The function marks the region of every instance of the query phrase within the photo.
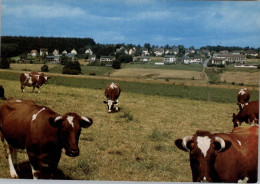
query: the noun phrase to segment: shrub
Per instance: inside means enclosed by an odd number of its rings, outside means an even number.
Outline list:
[[[0,68],[1,68],[5,69],[10,68],[10,64],[8,60],[6,59],[8,58],[2,58],[0,61]]]
[[[41,72],[49,72],[48,64],[47,66],[46,64],[41,67]]]
[[[114,69],[120,69],[121,67],[121,62],[117,59],[113,61],[112,66]]]
[[[62,74],[68,74],[77,75],[81,73],[81,69],[80,65],[78,61],[70,61],[66,62],[62,72]]]
[[[95,73],[89,73],[89,75],[95,76],[97,74]]]

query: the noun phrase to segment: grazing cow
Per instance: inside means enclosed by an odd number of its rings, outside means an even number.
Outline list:
[[[114,105],[116,106],[116,111],[118,111],[119,110],[118,105],[118,99],[120,95],[121,90],[118,84],[116,83],[110,83],[112,84],[108,84],[105,89],[105,96],[107,97],[107,101],[104,101],[105,104],[107,104],[108,110],[108,112],[112,112]]]
[[[0,99],[5,100],[6,100],[5,96],[4,95],[4,90],[3,86],[0,86]]]
[[[11,178],[18,178],[14,165],[17,164],[17,150],[24,150],[28,155],[34,179],[42,178],[44,172],[42,172],[45,167],[51,173],[49,178],[53,178],[54,174],[56,170],[61,156],[61,152],[64,147],[65,151],[65,154],[70,157],[75,157],[79,155],[79,149],[78,145],[81,128],[86,128],[92,125],[92,119],[70,112],[63,115],[58,114],[49,108],[44,106],[39,106],[32,101],[28,100],[19,100],[12,98],[10,98],[0,106],[0,130],[2,143],[3,142],[7,141],[9,148],[7,152],[10,169]]]
[[[258,124],[259,118],[259,101],[254,101],[252,102],[248,102],[248,105],[245,105],[244,108],[240,109],[239,113],[236,116],[234,112],[232,116],[233,118],[232,122],[233,120],[234,127],[240,126],[244,120],[247,123],[252,124],[250,125]]]
[[[24,90],[25,86],[33,87],[33,91],[31,92],[34,92],[35,87],[38,88],[38,93],[40,93],[40,88],[45,84],[47,84],[49,78],[50,80],[50,77],[49,76],[45,76],[44,73],[32,72],[30,73],[22,73],[20,76],[21,88],[22,92],[26,91]]]
[[[231,183],[238,182],[257,182],[258,156],[258,126],[251,126],[249,127],[238,127],[234,128],[232,132],[226,133],[216,133],[212,134],[206,131],[198,131],[192,136],[186,136],[185,138],[176,140],[175,143],[178,148],[184,151],[188,151],[190,156],[190,166],[191,166],[193,182],[227,182]]]
[[[247,88],[243,88],[245,89],[242,89],[238,92],[237,99],[238,102],[237,103],[239,107],[240,111],[246,104],[247,106],[250,98],[250,92]]]

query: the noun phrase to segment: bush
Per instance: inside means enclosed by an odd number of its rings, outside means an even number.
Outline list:
[[[68,61],[65,65],[63,69],[62,74],[68,74],[77,75],[81,73],[81,69],[80,65],[78,61]]]
[[[1,68],[5,69],[10,68],[10,64],[8,60],[6,59],[8,58],[1,58],[0,63],[0,68]]]
[[[115,60],[114,60],[112,64],[112,68],[116,69],[120,69],[121,67],[121,62],[117,59]]]
[[[46,64],[41,67],[41,72],[49,72],[48,64],[47,66]]]

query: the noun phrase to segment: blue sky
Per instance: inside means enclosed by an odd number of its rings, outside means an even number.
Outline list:
[[[2,0],[1,13],[1,35],[22,36],[42,36],[65,37],[86,37],[93,38],[96,43],[107,44],[122,43],[131,44],[140,44],[149,43],[153,45],[163,46],[167,44],[171,45],[183,45],[186,47],[195,46],[195,48],[208,45],[239,46],[244,47],[248,46],[257,48],[260,47],[260,1],[184,1],[162,0],[57,0]]]

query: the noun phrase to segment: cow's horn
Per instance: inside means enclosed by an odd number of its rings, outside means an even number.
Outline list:
[[[220,137],[216,136],[215,139],[216,142],[220,143],[221,147],[222,148],[218,151],[220,151],[225,148],[225,141]]]
[[[182,145],[187,151],[191,151],[187,148],[187,144],[191,139],[192,141],[192,136],[187,136],[183,138]]]
[[[62,116],[57,116],[54,120],[54,122],[56,122],[61,119],[62,119]]]

